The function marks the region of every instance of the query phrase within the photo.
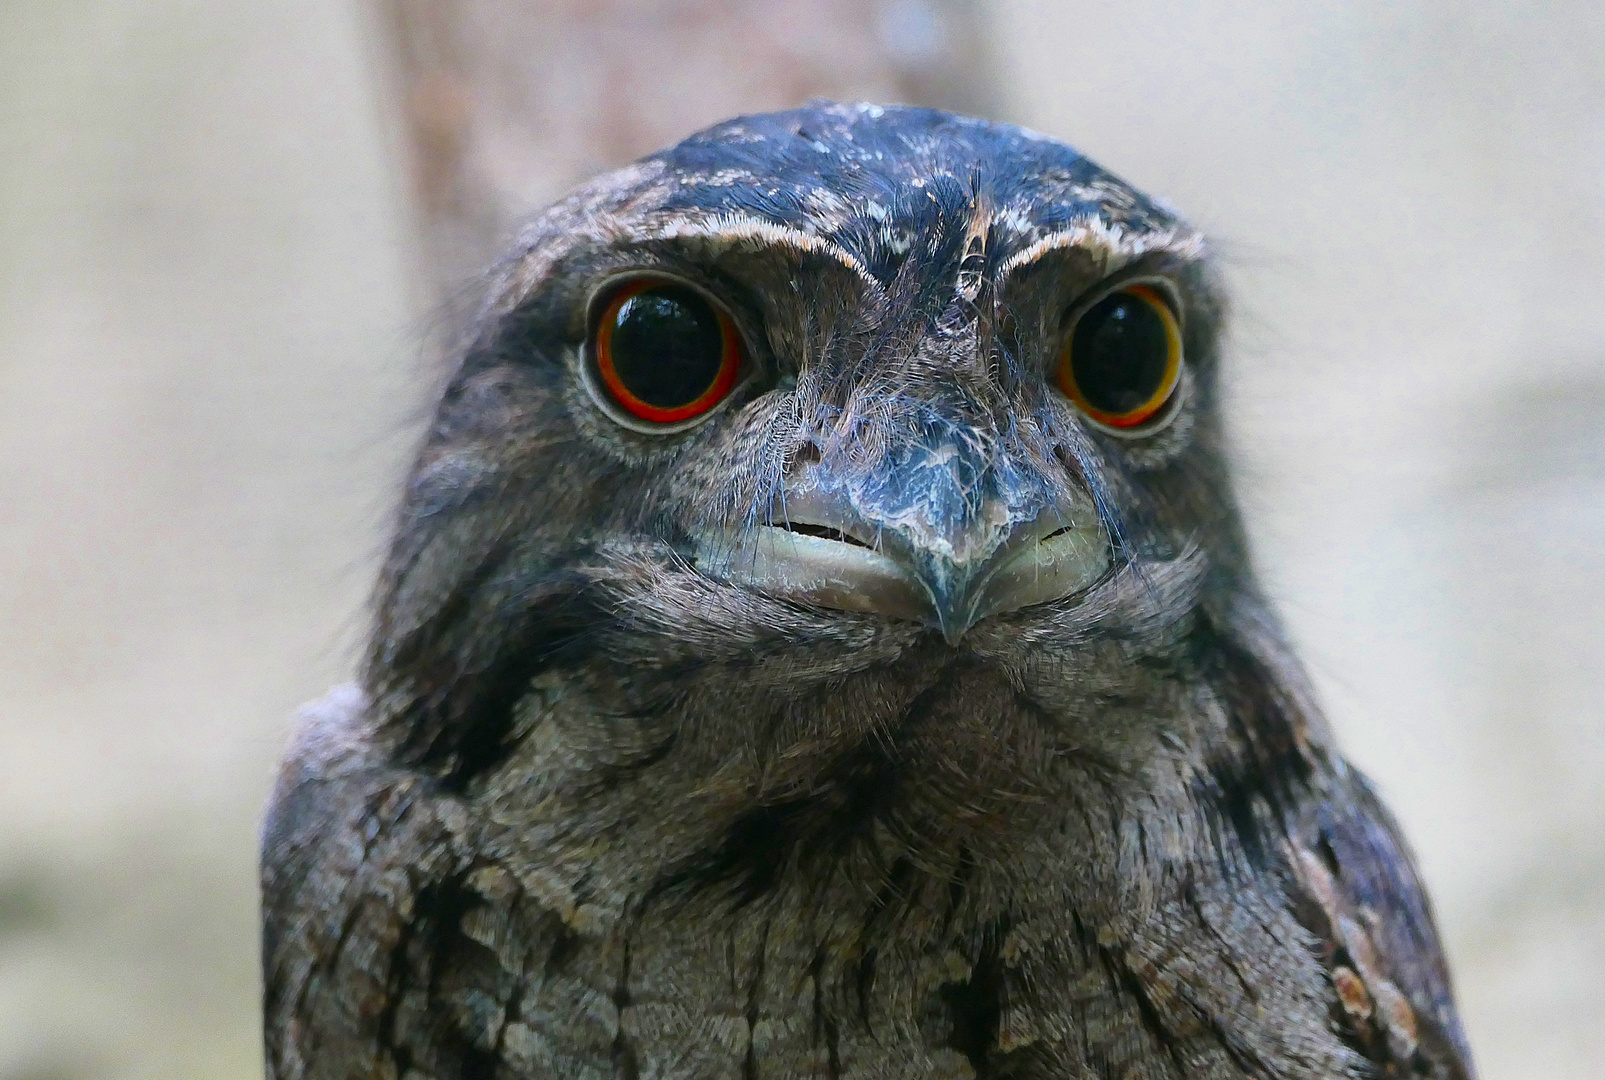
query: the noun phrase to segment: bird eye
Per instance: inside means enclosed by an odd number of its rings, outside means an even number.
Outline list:
[[[614,292],[602,309],[593,336],[594,370],[609,397],[630,416],[657,426],[689,421],[709,411],[727,396],[737,382],[742,360],[742,340],[731,318],[690,287],[648,278],[630,282]]]
[[[1064,347],[1056,373],[1061,390],[1094,422],[1116,429],[1131,430],[1154,418],[1173,396],[1180,377],[1182,350],[1180,329],[1170,306],[1152,287],[1132,284],[1109,294],[1079,317]]]

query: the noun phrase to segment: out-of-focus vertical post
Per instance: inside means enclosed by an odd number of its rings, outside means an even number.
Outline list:
[[[729,115],[786,107],[816,98],[924,104],[987,115],[998,106],[990,51],[979,0],[371,0],[413,180],[429,276],[448,289],[488,263],[517,221],[587,175],[621,164]]]

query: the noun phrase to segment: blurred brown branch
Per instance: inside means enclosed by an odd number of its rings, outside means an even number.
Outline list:
[[[967,0],[376,0],[390,80],[414,184],[428,274],[444,287],[459,282],[489,261],[514,223],[584,177],[631,160],[727,116],[796,105],[816,97],[925,104],[985,115],[996,111],[992,65],[979,4]]]

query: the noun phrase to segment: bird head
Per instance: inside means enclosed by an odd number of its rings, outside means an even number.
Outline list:
[[[490,278],[490,299],[446,389],[412,477],[382,588],[368,682],[382,710],[408,717],[409,740],[460,771],[506,746],[509,714],[544,670],[601,662],[618,669],[611,686],[635,687],[619,711],[677,708],[695,671],[725,672],[724,711],[746,709],[733,694],[866,693],[865,716],[878,708],[853,676],[869,672],[909,689],[957,666],[988,664],[1027,688],[1047,670],[1069,687],[1079,654],[1111,641],[1171,640],[1206,594],[1236,588],[1244,556],[1221,459],[1213,370],[1221,306],[1202,238],[1172,213],[1062,144],[1024,130],[921,109],[818,105],[729,121],[584,187],[540,216]]]

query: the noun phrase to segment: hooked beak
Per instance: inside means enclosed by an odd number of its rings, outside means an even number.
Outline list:
[[[1103,575],[1113,560],[1109,541],[1090,496],[1033,501],[1013,508],[1003,499],[987,499],[947,529],[931,529],[925,513],[901,514],[896,521],[864,513],[851,498],[807,478],[789,485],[772,524],[699,540],[695,557],[696,568],[722,580],[795,602],[933,624],[952,646],[976,623],[992,615],[1057,600],[1083,590]]]

